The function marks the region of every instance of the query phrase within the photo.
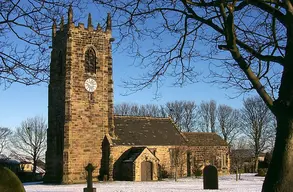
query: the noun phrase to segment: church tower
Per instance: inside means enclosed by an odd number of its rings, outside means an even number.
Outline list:
[[[109,14],[107,18],[106,29],[102,29],[100,25],[96,26],[92,26],[91,16],[89,13],[87,28],[81,22],[76,27],[73,22],[73,11],[70,6],[68,13],[68,21],[65,25],[63,17],[59,26],[54,22],[52,28],[52,46],[50,70],[49,98],[48,115],[47,149],[46,156],[46,169],[45,182],[72,183],[85,182],[86,178],[85,166],[91,162],[96,168],[93,174],[93,178],[97,178],[101,167],[102,149],[102,141],[106,134],[113,136],[114,131],[113,120],[113,92],[112,69],[111,43],[113,39],[111,35],[111,18]]]

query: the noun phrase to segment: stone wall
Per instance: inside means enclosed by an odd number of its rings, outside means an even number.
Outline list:
[[[129,150],[132,146],[114,146],[110,147],[110,152],[109,169],[109,180],[118,180],[120,179],[118,174],[119,170],[120,168],[121,170],[120,164],[121,166],[121,161],[119,159],[125,151]]]
[[[186,150],[185,146],[149,146],[150,149],[155,149],[155,156],[160,160],[159,164],[160,163],[161,168],[168,172],[168,176],[170,177],[174,177],[175,170],[175,166],[177,166],[177,176],[179,177],[183,177],[187,175],[186,164]],[[178,150],[177,154],[174,154],[176,149],[177,150]],[[172,154],[173,152],[173,156]]]
[[[66,52],[67,38],[65,32],[58,32],[58,36],[52,39],[52,47],[50,69],[50,79],[48,95],[48,121],[47,140],[46,163],[46,174],[44,178],[45,182],[51,182],[58,183],[62,182],[63,170],[63,158],[64,134],[65,112],[65,77],[66,73],[65,69],[66,59]]]
[[[192,146],[187,148],[190,153],[190,154],[191,173],[194,169],[198,168],[203,169],[205,165],[209,165],[211,164],[216,166],[218,170],[219,174],[229,174],[230,167],[230,163],[229,152],[228,146]]]
[[[202,165],[201,170],[206,165],[212,164],[216,166],[220,174],[229,174],[230,166],[230,159],[228,153],[228,146],[205,146],[207,147],[199,146],[195,146],[191,147],[185,146],[146,146],[159,160],[159,165],[167,172],[169,177],[174,177],[175,169],[175,165],[177,165],[177,177],[184,177],[188,176],[187,153],[190,153],[190,169],[191,175],[193,175],[192,170],[194,170],[198,165]],[[111,165],[113,168],[115,162],[120,158],[123,153],[132,147],[139,147],[137,146],[111,146],[111,156],[113,160]],[[177,157],[177,163],[173,155],[173,159],[170,150],[174,153],[175,149],[179,151]],[[137,165],[135,165],[136,169],[136,174],[139,174],[135,178],[136,181],[139,181],[140,175]],[[225,161],[225,163],[222,162]]]
[[[174,163],[172,166],[171,161],[170,149],[173,149],[177,147],[171,146],[146,146],[152,152],[159,160],[158,164],[159,163],[162,168],[163,166],[165,171],[166,170],[170,176],[171,177],[173,176],[174,168]],[[108,166],[113,167],[114,167],[114,163],[120,158],[123,153],[132,147],[140,147],[138,146],[115,146],[111,147],[111,156],[113,160],[111,165]],[[178,169],[178,175],[181,176],[185,176],[187,175],[186,164],[186,151],[182,151],[180,159],[180,163],[178,163],[179,167],[183,169],[184,170],[180,171],[182,169]],[[135,179],[139,181],[141,179],[136,179],[138,178],[138,175]],[[158,169],[158,167],[156,167],[156,172]],[[139,174],[139,178],[140,178],[140,172]],[[108,174],[111,175],[111,173]]]
[[[141,155],[135,160],[134,165],[134,172],[135,170],[134,179],[132,180],[137,181],[141,181],[141,164],[142,162],[147,161],[152,162],[152,180],[154,180],[154,181],[158,180],[158,163],[159,163],[158,159],[153,156],[148,150],[149,149],[145,149]]]

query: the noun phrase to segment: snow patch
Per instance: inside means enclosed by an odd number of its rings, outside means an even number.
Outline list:
[[[203,179],[201,178],[197,179],[193,178],[181,178],[176,182],[171,179],[167,179],[162,181],[140,182],[120,181],[108,182],[104,182],[94,183],[94,187],[99,191],[106,192],[192,192],[196,191],[197,192],[210,191],[212,190],[207,190],[203,190]],[[236,176],[233,173],[232,175],[222,176],[219,177],[219,190],[213,190],[212,191],[231,192],[260,192],[261,190],[264,179],[264,177],[256,177],[255,174],[241,174],[241,180],[235,181]],[[82,192],[86,185],[86,184],[59,185],[51,185],[39,183],[24,183],[24,185],[26,192]]]

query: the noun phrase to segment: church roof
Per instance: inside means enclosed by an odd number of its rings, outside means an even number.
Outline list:
[[[117,139],[112,139],[114,145],[175,145],[186,144],[186,142],[170,118],[143,117],[131,116],[114,116],[115,134],[117,137]]]
[[[128,152],[126,156],[127,157],[125,157],[123,162],[134,162],[138,156],[142,153],[145,148],[146,150],[146,147],[132,147]]]
[[[190,146],[227,146],[227,144],[220,136],[215,133],[194,132],[193,132],[184,132],[183,134],[187,139],[189,141],[187,141]]]
[[[126,163],[131,163],[135,162],[135,161],[141,154],[149,152],[147,153],[149,153],[155,158],[158,160],[159,159],[155,156],[154,155],[147,147],[133,147],[131,148],[124,153],[121,157],[123,157],[123,162]]]

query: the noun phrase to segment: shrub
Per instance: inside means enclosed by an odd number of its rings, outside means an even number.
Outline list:
[[[25,190],[20,180],[19,179],[12,171],[5,167],[1,166],[0,167],[0,191],[11,192],[25,192]]]
[[[202,170],[199,168],[193,168],[192,173],[193,171],[193,173],[196,178],[202,176]]]
[[[267,170],[269,169],[265,168],[261,168],[257,170],[259,171],[258,172],[257,176],[266,176]]]
[[[244,168],[240,168],[238,171],[238,173],[243,174],[241,173],[245,173],[245,172]]]
[[[164,178],[168,178],[169,176],[168,172],[166,170],[164,165],[159,165],[158,175],[158,179],[161,180]]]

